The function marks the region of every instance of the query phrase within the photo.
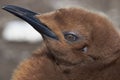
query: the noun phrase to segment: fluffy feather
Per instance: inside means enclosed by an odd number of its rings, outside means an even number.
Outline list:
[[[12,80],[119,80],[120,78],[119,73],[120,75],[120,37],[118,33],[114,28],[114,27],[110,21],[106,18],[96,13],[88,11],[83,9],[74,8],[71,8],[67,9],[60,9],[53,12],[39,15],[35,15],[40,21],[46,25],[58,36],[59,40],[54,40],[48,37],[44,36],[44,40],[43,43],[38,51],[34,53],[31,57],[22,62],[14,72]],[[80,39],[79,40],[74,42],[70,42],[66,40],[64,35],[62,34],[65,32],[74,32],[78,35]],[[87,51],[83,53],[82,49],[87,46]]]

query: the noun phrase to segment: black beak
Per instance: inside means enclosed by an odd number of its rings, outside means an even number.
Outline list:
[[[39,20],[34,16],[38,14],[36,13],[31,11],[23,8],[11,5],[7,5],[3,7],[3,9],[9,12],[22,19],[29,23],[32,27],[33,25],[33,29],[34,28],[40,33],[41,33],[42,36],[43,34],[54,39],[57,39],[58,40],[57,36],[54,34],[56,33],[54,33],[44,24],[39,21],[41,20]]]

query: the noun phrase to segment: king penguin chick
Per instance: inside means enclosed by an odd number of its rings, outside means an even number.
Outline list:
[[[75,8],[67,8],[59,9],[53,12],[42,14],[38,14],[29,10],[15,6],[10,5],[6,5],[8,6],[3,7],[3,9],[13,14],[29,23],[31,25],[41,34],[44,40],[43,41],[41,46],[39,50],[32,54],[33,55],[21,63],[15,71],[13,75],[12,80],[120,80],[120,37],[118,33],[114,28],[113,24],[106,18],[105,17],[93,12],[91,12],[87,10]]]

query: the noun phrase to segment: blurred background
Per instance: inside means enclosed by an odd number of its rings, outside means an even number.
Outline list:
[[[21,61],[31,55],[32,52],[38,48],[41,43],[40,42],[42,39],[39,33],[37,33],[32,27],[28,27],[31,26],[24,22],[20,19],[7,12],[0,9],[0,80],[10,80],[12,74],[14,70],[20,62]],[[34,11],[40,13],[44,13],[58,9],[64,7],[81,7],[96,11],[101,12],[109,16],[109,17],[113,22],[116,27],[120,27],[120,15],[119,17],[120,11],[120,5],[119,7],[120,0],[21,0],[0,0],[0,6],[2,6],[6,4],[10,4],[20,6]]]

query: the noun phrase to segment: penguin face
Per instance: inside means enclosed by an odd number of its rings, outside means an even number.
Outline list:
[[[48,47],[50,51],[51,55],[53,55],[59,64],[66,65],[71,65],[71,66],[75,65],[86,64],[87,66],[92,63],[96,63],[100,64],[104,61],[101,60],[106,60],[106,61],[113,57],[111,53],[112,51],[113,50],[108,47],[112,48],[112,46],[110,47],[109,43],[112,42],[113,38],[112,37],[116,35],[116,32],[113,27],[109,20],[103,16],[100,15],[83,9],[69,8],[67,9],[61,9],[57,10],[57,11],[39,15],[36,16],[42,23],[46,25],[55,33],[58,38],[58,40],[54,40],[51,38],[47,37],[47,39],[45,36],[45,42]],[[107,57],[110,56],[112,57]]]
[[[93,63],[97,63],[98,60],[100,63],[106,60],[106,62],[109,62],[109,59],[111,59],[110,63],[114,57],[112,53],[117,50],[117,48],[113,50],[114,45],[111,45],[111,43],[114,39],[118,37],[117,33],[114,29],[112,25],[106,18],[99,15],[95,13],[82,9],[71,8],[67,9],[60,9],[56,11],[50,13],[42,14],[38,14],[29,10],[22,8],[10,5],[9,5],[2,8],[13,14],[21,18],[26,21],[31,25],[43,36],[45,45],[48,47],[48,51],[47,55],[52,57],[57,64],[65,65],[66,66],[70,66],[81,65],[83,64],[88,66],[89,64]],[[119,39],[115,41],[119,43]]]
[[[45,14],[38,15],[36,16],[42,23],[46,25],[57,35],[58,39],[59,40],[53,40],[53,39],[46,36],[44,36],[44,40],[50,51],[50,54],[53,55],[59,64],[67,65],[71,65],[71,66],[79,64],[81,64],[89,62],[93,62],[93,57],[90,56],[90,51],[89,51],[91,47],[92,38],[91,33],[92,35],[92,30],[93,26],[91,22],[92,22],[90,18],[94,15],[93,14],[89,12],[85,11],[81,9],[76,9],[72,8],[70,9],[60,9],[54,12],[49,13]]]

